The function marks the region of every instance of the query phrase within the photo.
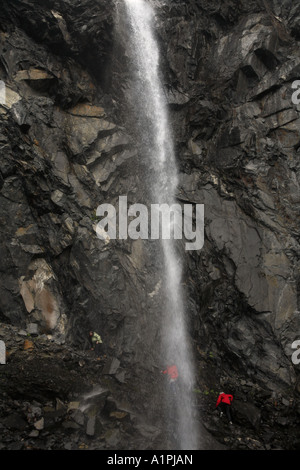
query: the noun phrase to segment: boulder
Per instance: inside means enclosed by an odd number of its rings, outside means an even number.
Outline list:
[[[36,430],[40,431],[44,429],[44,419],[43,417],[38,420],[34,422],[34,426]]]
[[[27,333],[32,336],[38,336],[39,332],[38,325],[35,323],[31,323],[27,325]]]
[[[108,375],[114,375],[117,373],[120,366],[120,362],[117,358],[113,357],[114,358],[108,358],[108,360],[107,360],[103,370],[103,374]]]
[[[233,407],[234,421],[241,424],[246,423],[250,423],[251,425],[256,431],[259,430],[261,421],[261,411],[252,403],[239,401],[235,399]]]

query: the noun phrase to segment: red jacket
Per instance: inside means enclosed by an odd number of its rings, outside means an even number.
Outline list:
[[[171,365],[173,366],[168,366],[166,370],[162,372],[165,373],[163,374],[167,373],[170,379],[177,379],[178,377],[178,371],[176,365]]]
[[[228,394],[222,393],[221,393],[218,398],[216,405],[216,407],[222,402],[227,403],[225,404],[231,405],[232,399],[233,401],[233,396]]]

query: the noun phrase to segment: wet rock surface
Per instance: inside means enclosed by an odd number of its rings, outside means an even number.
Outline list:
[[[65,344],[61,344],[52,337],[44,335],[29,337],[15,327],[1,324],[0,332],[7,345],[7,364],[0,368],[0,383],[1,387],[0,400],[1,450],[71,450],[116,449],[123,450],[170,449],[176,447],[176,422],[171,425],[169,436],[166,441],[164,427],[164,410],[163,399],[158,404],[161,410],[155,420],[148,415],[147,404],[140,401],[141,378],[132,376],[129,384],[120,383],[117,377],[117,370],[113,371],[108,364],[116,362],[116,358],[103,357],[99,361],[91,350],[77,350]],[[215,448],[221,447],[219,443],[203,429],[206,444]],[[162,392],[162,378],[158,372],[154,385]]]
[[[61,344],[46,335],[24,336],[24,331],[1,323],[0,331],[7,343],[7,364],[0,368],[0,402],[1,450],[156,450],[176,448],[176,422],[169,422],[168,437],[166,438],[164,426],[165,407],[162,399],[156,403],[161,410],[154,420],[150,418],[146,403],[142,406],[138,389],[142,386],[140,379],[134,376],[128,384],[120,384],[115,374],[108,373],[107,366],[114,358],[102,358],[99,362],[92,351],[72,348],[66,344]],[[234,375],[230,378],[221,376],[221,383],[217,384],[215,378],[219,371],[214,358],[199,351],[197,365],[201,373],[201,379],[194,391],[194,409],[200,416],[199,426],[202,448],[209,450],[262,450],[297,449],[300,441],[298,422],[300,411],[292,395],[273,394],[249,381],[238,383]],[[233,393],[235,398],[232,407],[233,425],[228,424],[226,417],[221,417],[215,407],[219,389],[209,387],[224,387]],[[159,373],[153,379],[157,388],[162,392],[162,380]],[[24,347],[26,340],[31,342],[31,348]]]
[[[148,438],[148,445],[142,435],[143,426],[138,430],[137,422],[138,410],[134,410],[123,401],[126,393],[118,392],[118,381],[105,373],[106,357],[99,361],[91,350],[76,350],[45,335],[30,337],[31,349],[25,348],[25,341],[29,340],[16,328],[1,324],[1,336],[6,338],[7,350],[7,364],[0,369],[1,395],[1,449],[33,449],[58,450],[134,448],[140,439],[139,448],[146,448],[153,439]]]
[[[1,421],[4,432],[3,448],[41,447],[52,448],[128,448],[159,447],[161,424],[157,411],[162,389],[156,379],[163,362],[159,349],[160,290],[162,282],[152,261],[156,254],[154,246],[141,240],[103,243],[95,235],[97,205],[107,202],[117,205],[118,196],[127,194],[129,202],[148,202],[137,141],[126,104],[130,93],[128,63],[123,46],[126,35],[117,13],[117,2],[3,0],[0,15],[0,78],[6,84],[6,100],[0,107],[0,317],[8,352],[7,365],[1,365]],[[163,79],[170,109],[180,173],[179,202],[205,203],[205,244],[203,250],[186,254],[184,282],[191,343],[197,359],[197,397],[202,423],[212,437],[227,448],[299,448],[299,366],[291,363],[292,343],[300,336],[299,295],[299,105],[292,103],[293,81],[300,79],[299,44],[300,9],[293,1],[174,1],[170,4],[152,0],[157,10],[156,23],[162,54]],[[114,393],[98,399],[110,411],[89,416],[76,407],[66,411],[71,403],[79,403],[83,395],[102,383],[103,377],[114,384]],[[216,392],[226,384],[236,398],[234,428],[219,420],[214,409]],[[102,334],[108,361],[102,366],[87,355],[87,333],[92,327]],[[136,402],[140,421],[131,422],[127,411],[116,404],[124,394],[128,403]],[[47,425],[58,426],[63,440],[57,439]],[[218,445],[207,438],[206,447]],[[33,408],[37,416],[27,421]]]

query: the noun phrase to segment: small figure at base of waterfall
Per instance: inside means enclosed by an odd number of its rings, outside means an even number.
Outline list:
[[[103,343],[100,335],[97,333],[93,331],[90,331],[89,334],[89,338],[91,346],[91,350],[94,351],[98,361],[99,360],[101,359],[101,354],[103,354]]]
[[[167,367],[167,369],[163,371],[160,371],[164,374],[167,374],[168,380],[170,386],[171,394],[172,392],[173,396],[176,396],[177,392],[177,388],[178,370],[176,365],[174,364],[172,365]]]
[[[231,404],[233,400],[233,396],[229,394],[225,394],[224,392],[221,392],[217,400],[216,407],[217,408],[219,407],[220,411],[220,415],[222,418],[223,414],[225,414],[228,420],[229,424],[232,424],[231,409],[230,411]]]

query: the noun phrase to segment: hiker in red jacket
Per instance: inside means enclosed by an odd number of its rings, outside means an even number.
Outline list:
[[[167,369],[163,371],[160,371],[164,374],[167,374],[171,390],[174,395],[176,395],[176,382],[178,378],[178,371],[177,366],[173,364],[173,365],[167,367]]]
[[[227,417],[230,424],[232,424],[232,420],[231,416],[230,407],[233,400],[233,396],[229,394],[226,394],[223,392],[222,391],[219,395],[216,405],[216,409],[217,408],[219,407],[221,411],[221,416],[225,413]]]

